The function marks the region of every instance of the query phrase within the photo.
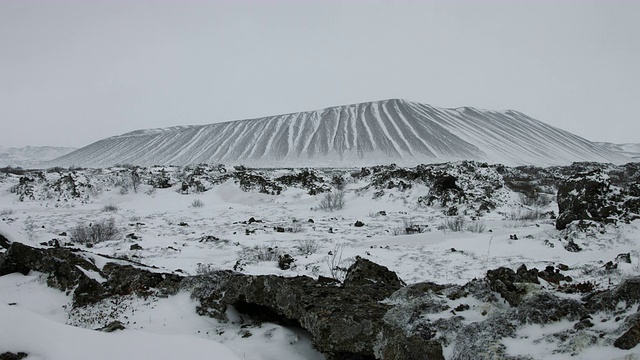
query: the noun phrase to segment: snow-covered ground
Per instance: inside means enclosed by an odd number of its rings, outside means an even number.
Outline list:
[[[342,276],[330,263],[346,269],[358,255],[388,267],[407,283],[426,282],[463,284],[472,279],[483,277],[488,270],[503,266],[515,269],[522,264],[543,269],[548,265],[566,264],[570,269],[563,273],[581,281],[593,281],[602,289],[609,288],[628,276],[640,275],[640,221],[608,227],[598,236],[575,235],[575,241],[583,250],[577,253],[565,250],[564,234],[555,229],[554,222],[548,215],[535,220],[518,219],[517,213],[534,210],[543,213],[558,210],[555,202],[534,209],[520,203],[517,194],[505,188],[494,194],[498,207],[477,217],[471,213],[465,216],[465,231],[452,231],[444,225],[446,207],[420,205],[417,199],[430,190],[419,183],[406,190],[385,190],[381,196],[363,179],[349,181],[345,189],[345,207],[329,212],[318,209],[325,194],[309,195],[305,189],[290,186],[277,195],[242,190],[232,179],[201,193],[180,194],[178,184],[170,188],[152,190],[150,185],[141,184],[137,192],[109,185],[82,201],[49,199],[19,201],[17,195],[8,191],[19,181],[16,176],[0,179],[0,232],[10,240],[38,247],[53,239],[70,243],[70,234],[75,225],[113,218],[121,233],[117,239],[96,244],[91,248],[73,244],[94,253],[130,259],[171,272],[194,274],[214,269],[233,269],[249,274],[273,274],[285,276]],[[243,325],[240,314],[229,314],[237,322],[225,323],[195,314],[195,304],[186,293],[164,298],[122,298],[118,304],[106,301],[91,309],[71,309],[71,296],[47,287],[40,273],[12,274],[0,278],[0,351],[23,351],[30,354],[29,359],[62,359],[99,358],[110,359],[173,358],[205,359],[322,359],[323,355],[314,350],[308,333],[274,324]],[[541,358],[575,359],[570,353],[556,354],[531,340],[545,330],[530,328],[531,333],[507,344],[509,353]],[[580,354],[578,358],[611,359],[639,353],[608,347],[592,347]],[[92,331],[104,326],[104,318],[120,320],[127,325],[127,330],[111,333]],[[620,263],[616,271],[603,271],[603,265],[622,253],[631,253],[631,263]],[[283,271],[271,255],[285,254],[295,257],[294,267]],[[404,234],[407,226],[422,230],[412,235]],[[365,225],[356,228],[357,220]]]

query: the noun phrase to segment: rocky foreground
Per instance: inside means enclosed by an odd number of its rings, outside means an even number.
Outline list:
[[[18,272],[27,275],[31,270],[46,274],[47,285],[73,295],[73,308],[87,308],[107,299],[114,300],[121,296],[166,297],[187,290],[199,304],[194,311],[226,322],[226,310],[230,305],[256,322],[268,321],[303,328],[311,334],[316,347],[330,359],[444,359],[444,351],[448,351],[451,359],[528,359],[532,357],[508,355],[506,341],[516,338],[522,328],[533,325],[571,324],[561,331],[547,335],[546,341],[556,343],[560,352],[577,355],[584,346],[600,345],[632,350],[640,341],[640,277],[632,277],[605,291],[596,291],[591,283],[578,281],[561,274],[565,265],[549,266],[545,270],[527,269],[524,265],[517,269],[500,268],[488,271],[484,278],[473,280],[463,285],[436,284],[427,282],[406,285],[393,271],[360,257],[348,270],[344,282],[321,277],[317,279],[304,276],[293,277],[247,275],[231,271],[213,271],[203,275],[189,276],[167,273],[135,263],[117,259],[107,259],[102,267],[96,266],[95,255],[77,249],[56,247],[44,249],[35,248],[1,237],[0,245],[7,250],[0,256],[0,276]],[[126,326],[105,317],[103,330],[111,332]],[[596,321],[615,323],[613,331],[603,331],[597,326]],[[22,349],[15,349],[15,354],[4,354],[6,359],[18,354]]]

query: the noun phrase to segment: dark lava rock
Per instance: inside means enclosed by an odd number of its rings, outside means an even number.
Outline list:
[[[365,224],[362,222],[358,220],[357,220],[354,225],[356,227],[363,227]]]
[[[36,249],[15,241],[4,254],[0,255],[0,276],[17,272],[27,275],[32,270],[47,274],[47,285],[60,290],[68,292],[73,291],[73,302],[75,307],[80,307],[95,303],[107,297],[114,295],[122,295],[134,293],[140,296],[147,296],[153,293],[163,295],[176,293],[179,289],[182,278],[178,275],[153,272],[130,265],[123,265],[115,263],[107,263],[101,271],[93,263],[82,257],[79,250],[63,248]],[[86,275],[87,271],[107,280],[101,283]]]
[[[356,261],[347,271],[343,285],[346,288],[357,288],[368,293],[372,297],[378,300],[383,300],[393,293],[406,285],[397,275],[396,273],[391,271],[386,267],[377,264],[369,260],[357,256]]]
[[[279,255],[278,266],[281,270],[286,270],[290,269],[292,265],[295,260],[290,254]]]
[[[543,271],[538,272],[538,276],[548,282],[553,283],[557,285],[562,281],[571,282],[572,280],[571,276],[566,276],[561,273],[559,268],[557,269],[550,265]]]
[[[615,347],[626,350],[631,349],[637,346],[640,342],[640,316],[638,316],[632,324],[630,328],[621,336],[615,340],[614,345]]]
[[[526,287],[520,284],[528,283],[539,284],[537,277],[537,270],[535,269],[527,270],[526,266],[522,265],[518,270],[518,274],[511,269],[503,267],[493,270],[487,270],[487,279],[492,290],[500,293],[505,300],[512,306],[518,306],[527,292]]]
[[[0,234],[0,247],[7,249],[9,248],[11,243],[4,235]]]
[[[570,252],[578,252],[582,251],[582,248],[571,239],[569,239],[567,244],[564,245],[565,250],[569,251]]]
[[[0,354],[0,360],[20,360],[28,357],[28,354],[23,352],[13,353],[9,352],[5,352],[5,353]]]
[[[606,310],[611,311],[615,310],[620,302],[624,302],[629,309],[632,305],[640,303],[640,276],[636,276],[624,280],[617,286],[610,290],[598,293],[587,295],[584,300],[587,302],[587,306],[593,311],[599,311]]]
[[[565,319],[572,321],[577,321],[583,318],[587,314],[587,310],[578,300],[564,298],[560,298],[553,294],[548,292],[542,292],[529,296],[527,296],[515,310],[515,318],[522,324],[547,324]]]
[[[162,296],[172,295],[178,292],[183,278],[178,275],[165,273],[153,272],[130,265],[123,265],[115,263],[107,263],[103,268],[104,275],[108,278],[107,285],[110,294],[121,295],[135,294],[139,296],[148,296],[154,294]]]
[[[384,317],[391,306],[378,301],[404,285],[397,275],[386,268],[364,259],[358,259],[348,271],[344,286],[338,287],[335,282],[321,282],[305,276],[291,277],[282,277],[271,275],[255,276],[223,271],[187,279],[184,285],[192,290],[193,297],[201,302],[196,311],[202,315],[208,315],[226,321],[226,306],[233,306],[239,311],[261,320],[302,327],[312,335],[315,346],[330,359],[388,359],[393,360],[416,359],[442,359],[442,348],[438,342],[406,335],[402,328],[384,321]]]
[[[556,220],[556,229],[561,230],[566,228],[568,224],[575,220],[592,220],[600,222],[609,222],[616,216],[620,214],[620,211],[614,202],[611,201],[610,191],[611,183],[608,177],[600,170],[596,170],[591,172],[575,174],[564,181],[558,186],[557,201],[559,210],[559,214]]]
[[[363,358],[373,357],[373,350],[383,326],[382,318],[390,306],[382,304],[356,288],[347,289],[329,285],[323,285],[306,276],[286,278],[271,275],[261,276],[252,276],[227,272],[218,272],[211,275],[208,282],[203,278],[198,281],[193,295],[201,302],[197,310],[201,315],[209,315],[226,321],[225,309],[229,305],[234,306],[239,311],[255,317],[290,325],[297,324],[308,331],[313,337],[315,346],[324,353],[333,357],[353,358],[357,355]]]
[[[622,253],[618,255],[617,255],[615,259],[616,262],[619,263],[631,263],[631,257],[630,253]]]
[[[125,328],[124,324],[119,321],[113,321],[106,326],[100,329],[99,330],[99,331],[108,332],[108,333],[120,330],[124,330]]]
[[[10,247],[0,258],[0,276],[17,272],[26,275],[33,270],[48,274],[47,281],[48,286],[64,291],[74,291],[74,302],[84,303],[83,298],[87,297],[86,290],[90,288],[92,292],[91,300],[104,298],[105,292],[101,284],[85,275],[78,267],[101,274],[100,270],[92,263],[78,255],[72,250],[63,248],[37,249],[28,246],[21,243],[15,242]]]
[[[456,360],[484,360],[507,359],[515,359],[506,355],[506,347],[500,342],[504,338],[513,337],[516,331],[516,327],[508,317],[503,315],[493,316],[484,321],[471,323],[458,331],[454,341],[454,346],[451,359]]]

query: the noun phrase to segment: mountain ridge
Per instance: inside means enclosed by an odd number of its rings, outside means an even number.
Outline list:
[[[126,163],[138,165],[212,163],[238,164],[266,167],[346,167],[387,163],[406,165],[463,160],[473,160],[510,165],[562,165],[577,161],[625,163],[633,160],[568,132],[541,122],[515,110],[493,111],[466,107],[449,109],[398,99],[377,101],[330,107],[317,110],[203,125],[176,126],[168,128],[138,130],[106,138],[46,163],[49,166],[71,166],[102,167]]]
[[[44,161],[51,160],[75,151],[78,148],[49,146],[36,146],[14,147],[4,147],[0,146],[0,166],[7,166],[27,168],[34,166],[36,166]]]

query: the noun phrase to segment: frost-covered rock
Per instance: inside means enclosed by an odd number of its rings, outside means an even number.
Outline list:
[[[187,281],[200,305],[198,312],[224,320],[226,307],[230,305],[241,311],[259,319],[299,325],[311,333],[315,346],[331,359],[342,359],[379,358],[400,360],[421,358],[442,359],[442,349],[438,342],[413,333],[407,333],[401,323],[385,321],[385,315],[392,306],[378,301],[405,285],[396,274],[381,266],[361,258],[347,270],[347,278],[343,286],[337,286],[333,283],[322,282],[303,276],[288,278],[270,275],[252,276],[229,272],[215,272],[201,278],[193,278]]]

